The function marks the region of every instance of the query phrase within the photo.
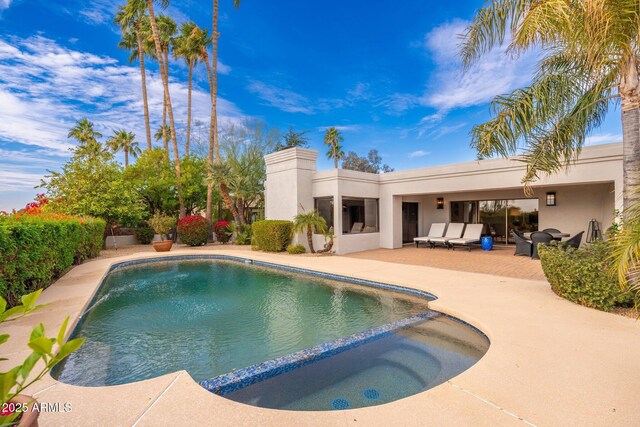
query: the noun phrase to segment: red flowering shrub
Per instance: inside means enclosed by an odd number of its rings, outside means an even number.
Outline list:
[[[210,232],[210,222],[203,217],[198,215],[194,216],[186,216],[179,221],[177,226],[178,234],[182,242],[191,246],[198,246],[206,244],[208,240]]]
[[[214,226],[215,233],[218,241],[223,243],[227,243],[231,238],[232,232],[230,228],[230,224],[226,221],[218,221]]]

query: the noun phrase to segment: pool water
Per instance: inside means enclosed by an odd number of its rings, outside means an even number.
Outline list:
[[[356,408],[376,405],[400,399],[434,387],[463,372],[477,362],[487,350],[488,342],[485,338],[466,326],[445,316],[411,326],[393,334],[306,366],[271,378],[225,395],[229,399],[261,407],[294,410],[335,410]]]
[[[197,382],[222,374],[415,315],[428,310],[427,301],[423,298],[320,278],[234,262],[217,260],[172,260],[117,268],[108,275],[72,336],[86,338],[85,344],[54,371],[53,375],[62,382],[86,386],[114,385],[138,381],[185,369]]]

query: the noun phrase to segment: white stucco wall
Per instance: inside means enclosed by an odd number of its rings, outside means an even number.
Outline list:
[[[449,222],[449,205],[451,201],[505,199],[525,199],[521,180],[525,172],[524,163],[511,159],[493,159],[388,173],[380,175],[344,170],[315,171],[316,151],[295,148],[266,156],[267,168],[266,197],[266,217],[270,219],[292,219],[300,210],[300,204],[306,209],[313,209],[313,197],[334,197],[334,228],[336,237],[334,247],[337,253],[346,253],[376,248],[400,248],[402,244],[402,201],[419,203],[419,234],[426,234],[432,222]],[[532,187],[539,200],[540,228],[553,227],[572,234],[587,229],[590,218],[596,218],[604,231],[613,220],[613,209],[622,207],[622,143],[586,147],[578,161],[566,172],[543,178]],[[356,235],[342,234],[342,197],[374,198],[379,200],[379,233],[365,233]],[[544,198],[547,191],[556,191],[559,206],[545,207]],[[435,210],[437,197],[445,197],[445,209]],[[325,238],[321,236],[315,236],[313,244],[322,247]]]

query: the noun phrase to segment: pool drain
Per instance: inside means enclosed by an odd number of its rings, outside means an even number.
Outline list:
[[[332,401],[332,407],[337,410],[342,410],[350,408],[350,404],[346,399],[342,398],[338,398]]]
[[[364,390],[363,394],[366,399],[372,400],[376,400],[380,398],[380,393],[377,389],[369,388]]]

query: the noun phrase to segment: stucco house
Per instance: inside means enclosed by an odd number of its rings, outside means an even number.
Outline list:
[[[521,181],[526,166],[515,159],[491,159],[379,174],[375,174],[339,169],[317,171],[316,164],[318,152],[310,149],[292,148],[265,156],[267,175],[265,186],[265,218],[292,220],[295,215],[304,210],[317,209],[334,229],[334,248],[338,255],[377,248],[398,248],[413,241],[413,237],[426,235],[433,222],[485,223],[484,234],[493,236],[497,244],[511,244],[510,230],[529,231],[556,228],[572,235],[587,230],[591,220],[595,219],[604,231],[614,220],[614,210],[622,207],[623,168],[621,143],[585,147],[577,162],[567,171],[543,178],[533,186],[534,196],[526,198]],[[315,235],[314,244],[321,248],[325,237]]]

